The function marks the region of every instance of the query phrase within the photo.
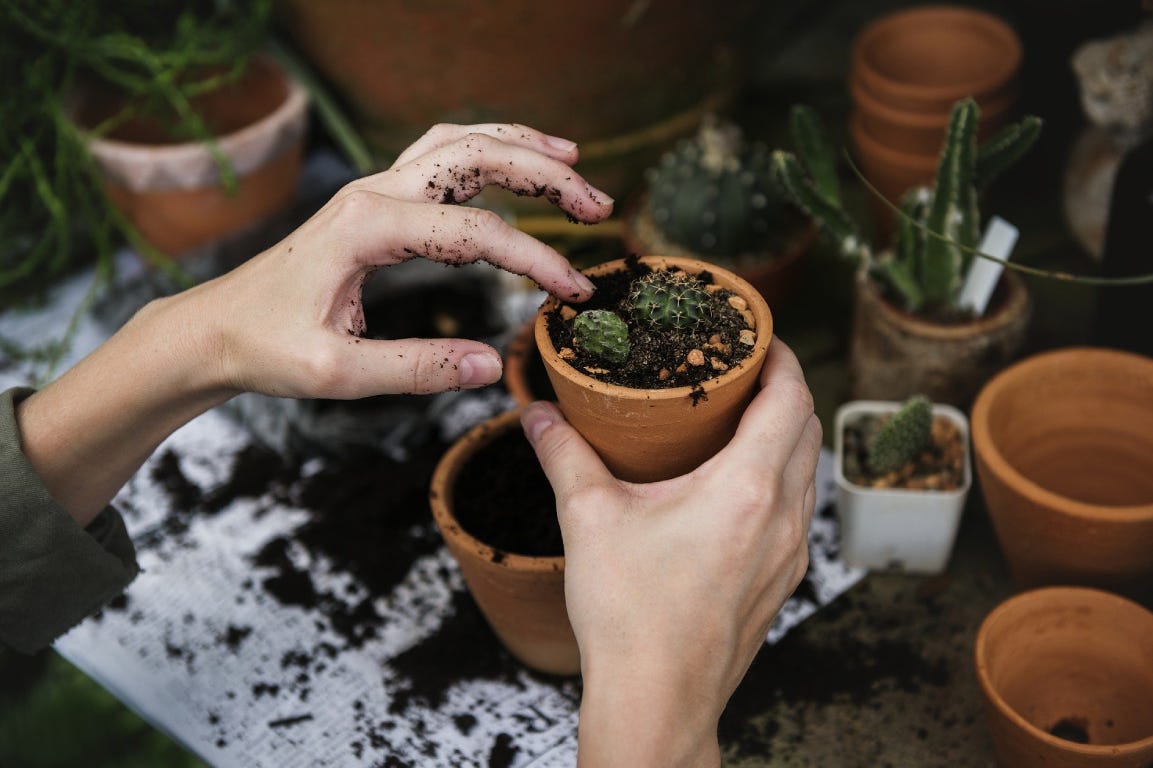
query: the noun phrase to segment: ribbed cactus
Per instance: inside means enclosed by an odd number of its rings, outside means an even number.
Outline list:
[[[971,98],[954,103],[933,187],[911,188],[902,199],[894,247],[876,255],[861,236],[858,226],[841,206],[835,175],[829,174],[832,152],[813,110],[800,105],[793,107],[792,122],[798,152],[774,151],[772,161],[773,177],[786,196],[812,216],[843,253],[871,275],[885,282],[903,301],[908,311],[920,312],[955,308],[972,256],[979,244],[981,231],[977,192],[997,175],[1024,155],[1040,135],[1041,119],[1031,116],[1003,129],[979,148],[976,142],[979,108]]]
[[[694,328],[705,318],[707,299],[704,283],[697,277],[678,271],[657,271],[636,279],[629,295],[629,300],[634,316],[654,327],[660,327],[671,330],[682,330]]]
[[[769,149],[761,143],[745,143],[739,128],[710,114],[703,120],[697,136],[683,141],[662,157],[660,163],[646,173],[648,189],[646,203],[651,220],[668,241],[704,256],[732,257],[766,250],[767,237],[779,226],[785,213],[783,202],[772,184]]]
[[[931,443],[932,407],[928,398],[918,395],[907,399],[900,409],[889,418],[872,437],[867,446],[867,461],[871,470],[879,475],[899,470],[905,463],[919,455]]]
[[[579,313],[573,321],[574,342],[575,346],[611,364],[619,365],[627,359],[630,349],[627,323],[613,311],[593,309]]]

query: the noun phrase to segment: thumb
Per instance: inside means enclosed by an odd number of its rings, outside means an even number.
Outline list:
[[[522,426],[552,487],[556,497],[558,510],[566,510],[568,501],[577,489],[599,483],[612,483],[614,479],[594,450],[567,421],[557,406],[549,402],[538,401],[525,406],[521,416]]]

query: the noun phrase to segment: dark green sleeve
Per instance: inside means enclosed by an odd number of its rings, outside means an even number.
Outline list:
[[[134,549],[119,513],[108,506],[87,528],[82,528],[52,499],[22,451],[13,406],[32,392],[27,389],[13,389],[0,394],[0,644],[28,654],[47,645],[123,591],[139,571]]]

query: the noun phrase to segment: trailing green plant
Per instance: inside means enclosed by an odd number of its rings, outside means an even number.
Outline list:
[[[630,344],[627,324],[620,316],[610,310],[594,309],[579,313],[573,320],[574,342],[575,346],[611,364],[621,364],[627,359],[630,349]]]
[[[888,418],[866,443],[867,462],[871,470],[880,476],[897,471],[909,461],[915,458],[931,444],[932,417],[932,404],[926,396],[916,395],[906,400],[898,411]]]
[[[707,303],[705,284],[698,277],[682,272],[665,270],[650,273],[635,280],[629,294],[629,302],[634,315],[651,326],[674,330],[683,330],[696,327],[705,319]]]
[[[652,222],[670,242],[703,256],[728,258],[770,250],[769,241],[774,232],[789,224],[790,211],[772,182],[769,150],[763,143],[746,143],[738,126],[709,113],[703,121],[696,136],[684,140],[661,158],[659,164],[647,171],[646,207]]]
[[[875,252],[841,202],[831,148],[819,119],[811,109],[800,104],[791,111],[792,130],[799,140],[796,154],[778,149],[772,156],[773,177],[784,194],[812,216],[844,256],[856,261],[860,269],[887,288],[909,311],[925,314],[949,314],[958,310],[957,301],[971,261],[977,251],[982,230],[978,202],[979,192],[1026,153],[1040,136],[1041,120],[1032,115],[1006,127],[980,147],[976,142],[979,109],[971,97],[953,104],[934,184],[910,189],[900,201],[894,246]]]

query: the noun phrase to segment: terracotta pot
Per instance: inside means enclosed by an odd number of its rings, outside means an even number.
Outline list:
[[[622,218],[622,238],[627,252],[642,254],[655,253],[707,261],[730,270],[754,286],[770,306],[778,306],[788,300],[804,272],[805,258],[811,251],[816,240],[817,228],[812,220],[797,221],[783,248],[776,252],[736,255],[731,260],[701,255],[667,240],[653,222],[642,193],[626,208]]]
[[[581,143],[580,173],[617,199],[623,199],[628,189],[671,142],[694,131],[704,113],[725,107],[737,84],[736,37],[754,7],[748,0],[716,6],[683,0],[625,6],[611,0],[595,0],[574,5],[512,0],[485,3],[334,0],[320,4],[301,0],[281,0],[280,15],[293,40],[351,106],[362,131],[385,157],[393,157],[435,123],[519,122]]]
[[[1089,348],[1071,348],[1034,355],[1007,369],[984,385],[974,405],[972,415],[974,447],[983,495],[1012,578],[1020,585],[1074,584],[1106,588],[1140,597],[1153,597],[1153,359],[1126,352]]]
[[[755,319],[756,342],[750,355],[738,365],[696,387],[687,386],[663,389],[636,389],[604,383],[572,367],[560,357],[549,336],[546,315],[559,305],[555,297],[548,298],[538,313],[535,326],[535,341],[564,415],[598,453],[616,477],[635,482],[653,482],[690,472],[722,448],[732,438],[743,411],[756,391],[759,375],[772,335],[772,316],[768,305],[754,287],[728,270],[698,260],[663,256],[643,256],[640,261],[655,268],[678,268],[693,274],[709,271],[715,283],[745,298]],[[623,259],[592,266],[585,273],[593,277],[623,268]]]
[[[1015,90],[1022,59],[1021,42],[1014,30],[998,16],[969,7],[945,5],[924,5],[895,11],[869,22],[854,38],[850,58],[850,71],[862,88],[878,101],[893,109],[936,116],[948,114],[953,103],[965,97],[973,97],[980,104],[992,104]]]
[[[246,229],[289,207],[295,198],[308,114],[308,99],[302,85],[290,79],[272,59],[256,58],[242,80],[193,101],[193,107],[214,133],[220,152],[229,159],[237,176],[237,191],[230,195],[221,184],[218,162],[206,145],[200,142],[174,142],[155,121],[129,120],[107,135],[90,139],[89,150],[103,174],[109,198],[153,247],[171,257]],[[79,95],[74,114],[80,126],[91,127],[122,109],[124,103],[108,92],[87,91]]]
[[[1032,305],[1025,284],[1015,272],[1005,271],[985,316],[973,321],[953,324],[929,322],[896,308],[885,300],[875,284],[860,274],[855,282],[853,323],[850,344],[850,368],[853,399],[903,400],[915,394],[924,394],[935,402],[967,408],[986,381],[1015,359],[1025,341]]]
[[[535,342],[535,320],[530,320],[519,328],[515,335],[506,347],[504,361],[503,384],[519,407],[537,400],[555,400],[555,395]]]
[[[985,704],[986,719],[998,764],[1004,768],[1146,768],[1153,763],[1153,613],[1130,601],[1104,591],[1070,587],[1054,587],[1025,592],[1003,602],[984,619],[975,642],[975,666]]]
[[[933,185],[940,157],[938,153],[910,153],[891,148],[878,142],[864,131],[860,115],[854,111],[850,116],[850,136],[851,150],[859,165],[860,173],[872,188],[867,194],[876,225],[875,241],[878,246],[886,245],[894,232],[896,216],[891,207],[899,204],[906,191],[914,187]]]
[[[579,650],[569,622],[564,600],[564,557],[534,557],[497,551],[463,529],[454,514],[454,486],[463,466],[493,439],[509,430],[520,430],[519,410],[503,413],[471,429],[453,444],[438,463],[431,480],[430,503],[435,521],[479,608],[501,642],[513,656],[530,668],[550,674],[571,675],[580,672]]]

